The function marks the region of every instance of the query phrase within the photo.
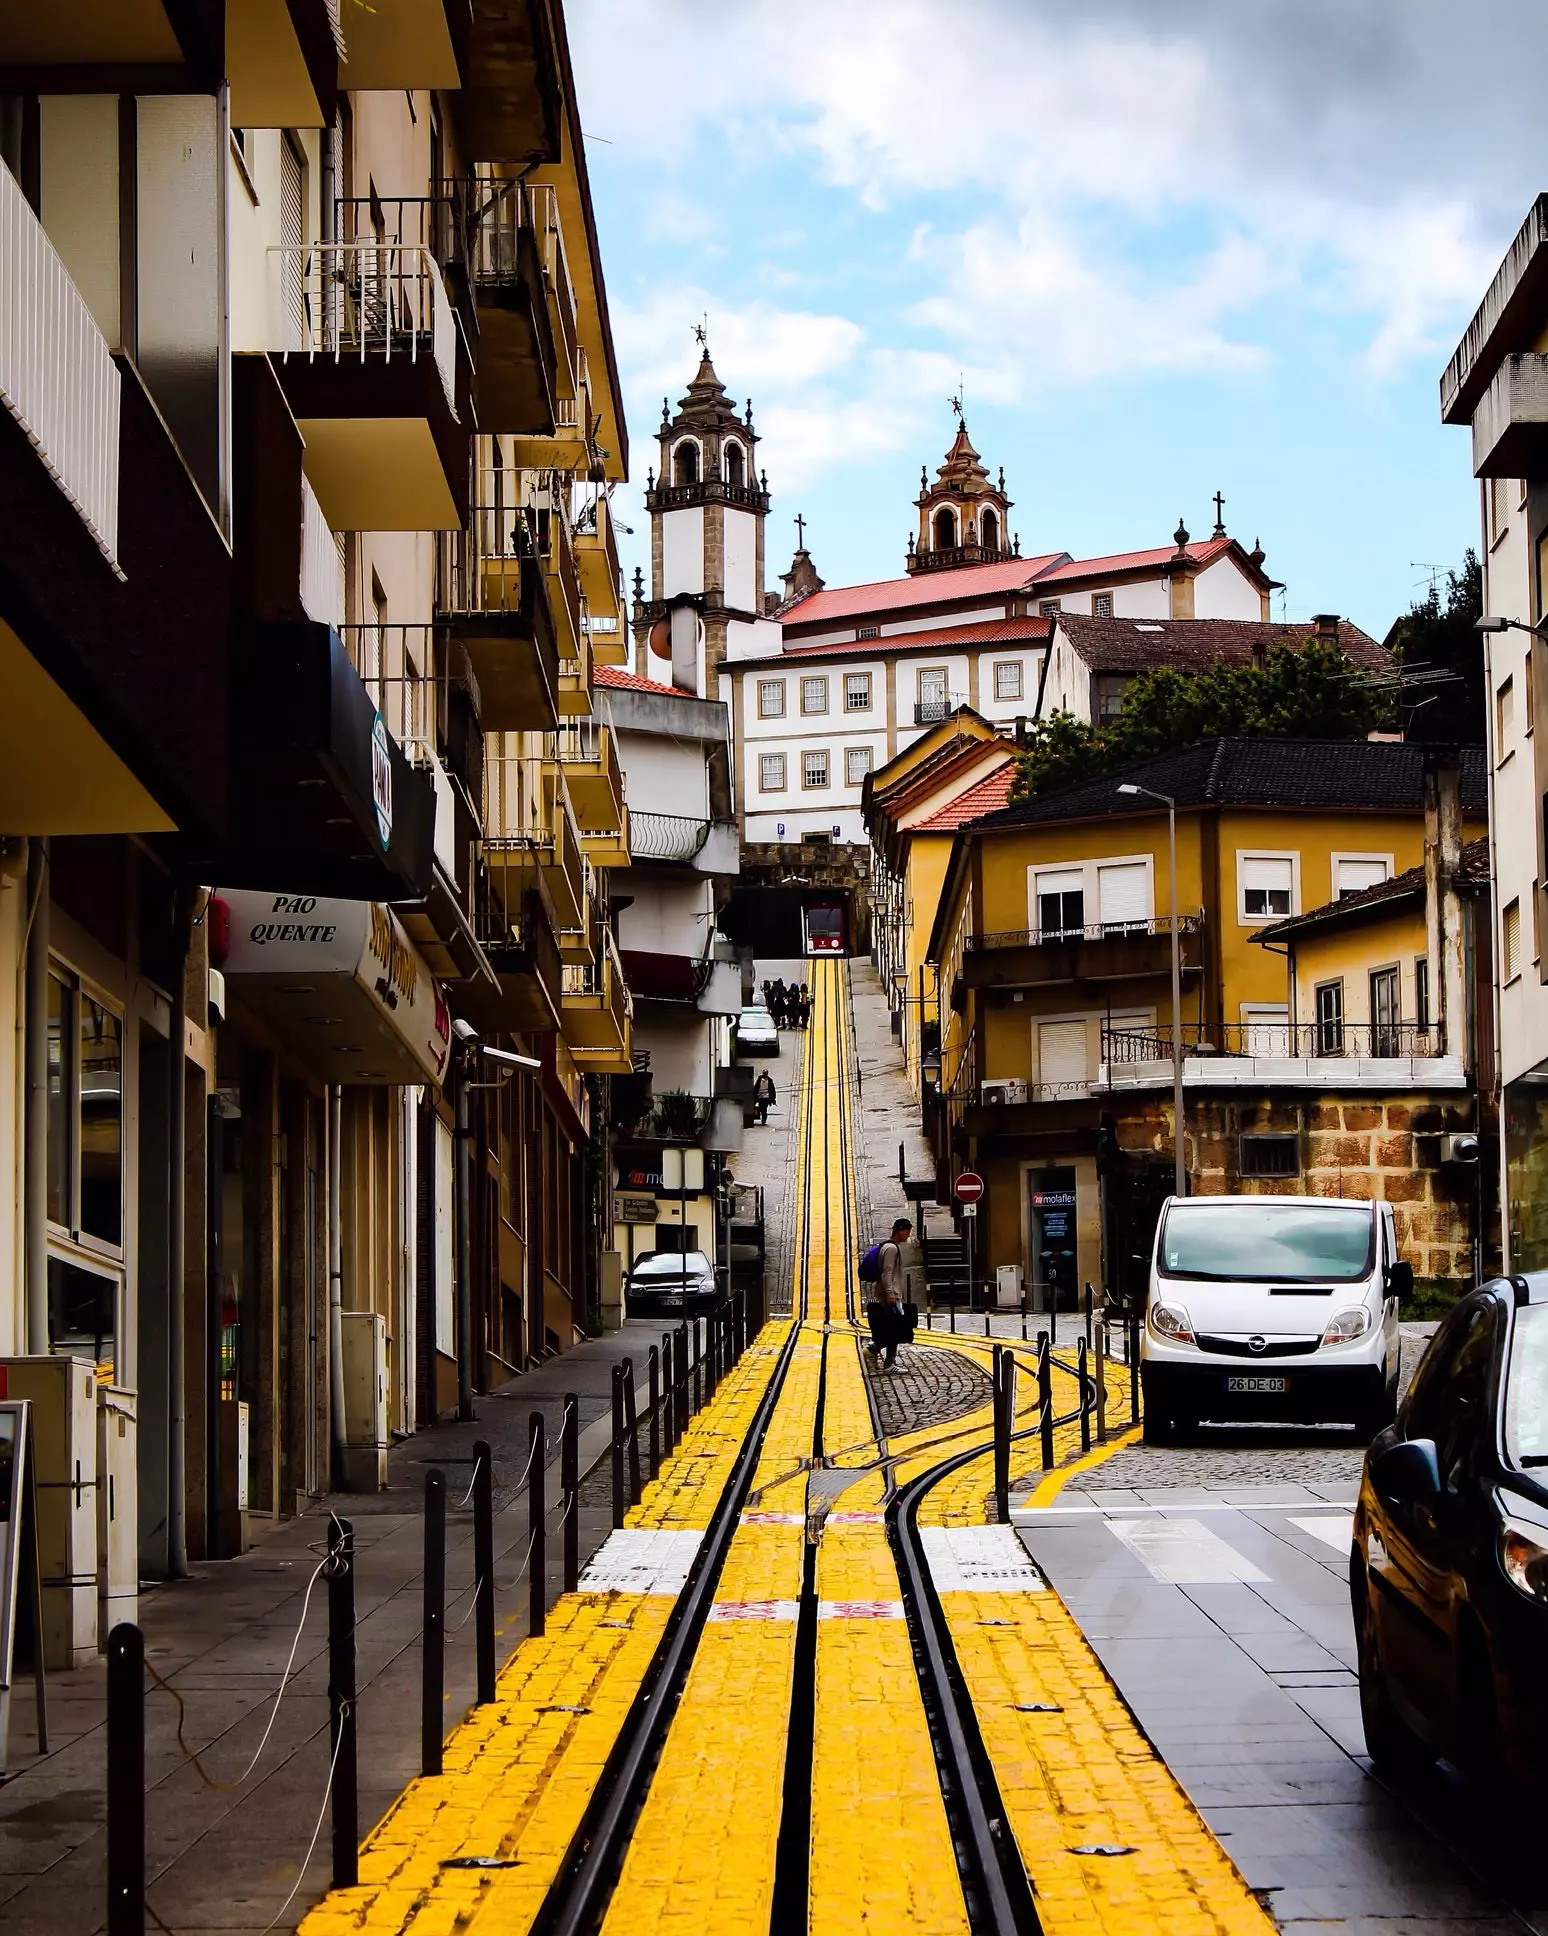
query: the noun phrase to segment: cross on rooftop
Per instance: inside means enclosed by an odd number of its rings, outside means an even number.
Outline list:
[[[1226,536],[1223,518],[1223,494],[1217,490],[1213,499],[1216,509],[1217,516],[1213,536],[1217,538]]]
[[[797,514],[794,520],[797,528],[798,536],[798,549],[805,549],[804,542],[804,526],[805,522],[803,514]]]

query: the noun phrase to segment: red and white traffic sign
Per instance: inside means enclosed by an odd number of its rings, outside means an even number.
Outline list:
[[[985,1185],[982,1177],[975,1172],[967,1171],[958,1174],[954,1180],[953,1191],[957,1199],[964,1204],[975,1204],[983,1197]]]

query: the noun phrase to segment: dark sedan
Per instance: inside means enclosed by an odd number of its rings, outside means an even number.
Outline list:
[[[643,1254],[629,1270],[626,1287],[627,1310],[630,1316],[702,1312],[711,1309],[718,1300],[719,1290],[713,1265],[703,1251],[677,1252],[657,1251]]]
[[[1395,1423],[1377,1436],[1368,1450],[1354,1523],[1351,1576],[1365,1736],[1374,1762],[1396,1768],[1420,1754],[1440,1755],[1512,1790],[1548,1786],[1548,1272],[1489,1282],[1458,1301],[1431,1341]]]

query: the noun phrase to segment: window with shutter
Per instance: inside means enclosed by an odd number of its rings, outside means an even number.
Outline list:
[[[1150,871],[1143,861],[1102,864],[1098,869],[1098,895],[1100,918],[1105,930],[1123,932],[1141,930],[1148,926],[1152,917]]]
[[[1080,869],[1038,871],[1034,881],[1035,925],[1040,939],[1045,941],[1071,936],[1078,937],[1083,933],[1085,921],[1084,902],[1084,876]]]
[[[1042,1086],[1085,1083],[1090,1081],[1089,1047],[1089,1030],[1085,1019],[1041,1023],[1038,1029],[1039,1081]]]
[[[1239,863],[1243,918],[1250,920],[1272,920],[1294,913],[1294,862],[1292,856],[1243,855]]]
[[[286,252],[281,256],[282,274],[282,305],[286,321],[293,330],[295,347],[306,347],[304,291],[304,202],[305,188],[304,163],[288,131],[280,140],[280,238]]]
[[[1391,860],[1381,856],[1340,856],[1335,858],[1333,872],[1334,899],[1340,899],[1386,881],[1391,875]]]

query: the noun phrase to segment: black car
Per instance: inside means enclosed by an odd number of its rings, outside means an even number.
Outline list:
[[[630,1270],[626,1282],[626,1305],[629,1316],[702,1312],[714,1308],[720,1295],[714,1267],[703,1251],[678,1252],[658,1250],[640,1255]]]
[[[1539,1790],[1548,1783],[1548,1276],[1547,1272],[1490,1281],[1458,1301],[1432,1339],[1395,1421],[1374,1439],[1367,1453],[1354,1522],[1350,1572],[1365,1737],[1373,1762],[1396,1769],[1424,1754],[1443,1756],[1506,1788]]]

